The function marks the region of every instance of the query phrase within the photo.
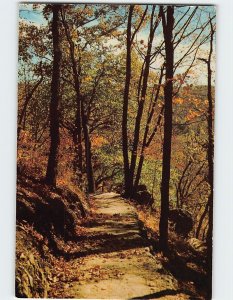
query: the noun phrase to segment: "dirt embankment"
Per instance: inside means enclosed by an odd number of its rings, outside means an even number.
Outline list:
[[[17,181],[17,194],[16,211],[17,215],[16,238],[16,296],[21,297],[47,297],[51,291],[50,287],[54,284],[55,276],[53,271],[55,266],[57,265],[57,261],[55,257],[63,255],[66,242],[74,239],[79,231],[82,220],[88,216],[89,206],[88,202],[84,194],[76,188],[74,191],[65,187],[52,188],[44,184],[42,180],[31,177],[27,177],[19,174]]]

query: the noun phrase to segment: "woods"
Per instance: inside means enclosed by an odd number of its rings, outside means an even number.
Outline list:
[[[197,269],[189,272],[199,272],[208,284],[208,291],[196,278],[187,280],[194,281],[195,292],[207,299],[211,299],[213,210],[214,101],[215,87],[215,8],[211,6],[161,5],[71,4],[23,4],[20,8],[19,35],[18,102],[18,180],[19,198],[17,206],[19,227],[25,221],[48,240],[48,247],[57,254],[69,255],[69,251],[60,250],[58,240],[80,243],[78,237],[87,219],[96,216],[89,213],[96,195],[103,193],[117,193],[134,207],[147,235],[147,239],[153,242],[153,251],[167,258],[169,262],[166,266],[177,279],[182,281],[173,269],[175,260],[178,265],[180,257],[187,263],[197,262]],[[31,223],[31,214],[40,214],[40,189],[44,192],[47,205],[56,216],[54,221],[48,221],[48,233],[40,226],[41,218],[36,224]],[[73,233],[61,234],[58,223],[63,210],[67,212],[69,223],[64,231],[73,226]],[[179,255],[181,239],[186,250]],[[199,243],[201,250],[194,249],[193,242]],[[79,219],[72,215],[80,211]],[[35,14],[40,16],[40,21],[34,19]],[[190,253],[193,261],[187,261]],[[37,194],[34,198],[29,193]],[[185,265],[180,262],[180,269]]]

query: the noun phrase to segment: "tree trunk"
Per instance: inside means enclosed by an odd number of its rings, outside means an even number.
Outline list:
[[[60,80],[61,58],[60,38],[59,27],[59,13],[62,6],[55,4],[52,7],[53,18],[52,21],[52,27],[53,49],[53,66],[51,88],[50,115],[50,138],[51,140],[49,156],[48,160],[46,176],[45,180],[47,184],[51,185],[56,186],[57,168],[58,164],[59,146],[60,142],[59,131],[59,112],[58,107],[59,109],[60,95]]]
[[[75,126],[75,133],[74,131],[75,137],[75,162],[74,160],[75,168],[75,173],[79,183],[80,185],[82,182],[82,175],[83,169],[82,171],[83,160],[82,155],[83,151],[82,142],[82,134],[81,119],[82,121],[81,114],[81,102],[80,98],[79,87],[77,90],[77,84],[75,84],[76,88],[76,107]]]
[[[70,35],[69,27],[65,19],[65,13],[63,9],[62,11],[62,20],[65,31],[66,37],[69,45],[70,57],[72,67],[74,84],[75,85],[76,99],[76,107],[75,126],[75,130],[74,135],[76,135],[76,137],[74,137],[75,149],[75,158],[74,165],[76,176],[78,180],[79,184],[81,184],[82,180],[82,160],[83,162],[82,153],[82,128],[81,103],[81,99],[80,84],[79,80],[80,66],[80,61],[78,66],[77,68],[77,63],[75,57],[74,47],[74,43],[71,36]]]
[[[131,32],[132,18],[134,6],[130,4],[128,17],[127,34],[127,43],[126,64],[126,75],[125,84],[124,95],[123,106],[122,127],[122,146],[124,165],[124,183],[125,197],[129,197],[130,196],[129,175],[129,167],[128,146],[128,139],[127,126],[128,106],[129,98],[129,94],[131,75]]]
[[[164,114],[164,131],[163,154],[162,176],[161,189],[161,212],[159,228],[160,234],[159,241],[161,250],[165,253],[168,249],[168,227],[169,205],[169,194],[170,172],[171,152],[172,130],[172,109],[173,87],[173,77],[174,55],[173,41],[174,10],[174,6],[167,6],[166,18],[163,9],[163,5],[160,8],[162,19],[163,31],[165,42],[165,49],[166,61],[165,65],[166,71],[166,80],[164,90],[164,99],[165,103]]]
[[[198,239],[200,234],[201,228],[204,220],[208,212],[209,206],[209,201],[208,201],[202,214],[200,218],[198,226],[196,232],[196,238]]]
[[[34,93],[42,82],[43,80],[43,75],[41,70],[41,76],[39,80],[37,81],[35,85],[32,89],[26,96],[26,98],[23,107],[22,111],[18,119],[18,124],[17,137],[18,141],[20,138],[20,134],[22,127],[23,119],[25,124],[26,120],[26,113],[29,102],[32,98]]]
[[[212,77],[211,62],[213,50],[213,40],[215,31],[213,27],[212,20],[210,19],[211,32],[210,37],[210,47],[208,59],[200,58],[200,60],[206,63],[207,67],[207,76],[208,88],[207,92],[208,104],[208,114],[207,118],[208,130],[208,147],[207,151],[208,167],[208,180],[210,188],[210,193],[208,199],[209,211],[208,212],[209,221],[207,235],[207,257],[208,279],[208,299],[212,299],[212,247],[213,225],[213,172],[214,164],[213,166],[214,148],[213,122],[213,107],[212,90],[211,92],[212,86]]]
[[[210,187],[210,193],[208,201],[209,203],[209,225],[207,235],[207,257],[208,277],[208,287],[210,300],[212,297],[212,246],[213,224],[213,164],[214,148],[213,125],[213,106],[212,93],[211,89],[212,85],[211,81],[212,81],[211,59],[213,50],[213,41],[214,31],[212,23],[210,21],[211,27],[210,49],[209,56],[207,65],[208,77],[208,133],[208,154],[207,152],[208,160],[208,169],[209,167],[208,175],[208,179]]]
[[[148,116],[147,122],[143,138],[143,141],[141,150],[140,157],[138,165],[137,172],[134,184],[134,191],[136,191],[140,180],[142,170],[144,159],[144,152],[147,146],[148,147],[149,146],[152,140],[153,140],[152,135],[154,136],[157,131],[162,119],[162,114],[163,108],[161,111],[158,118],[157,123],[153,131],[153,132],[148,141],[147,140],[148,135],[150,126],[152,120],[153,114],[154,116],[155,105],[157,101],[159,95],[160,87],[162,79],[162,71],[159,82],[159,83],[152,108]]]
[[[88,193],[94,193],[95,191],[95,182],[94,178],[92,162],[91,143],[89,135],[89,131],[88,127],[87,116],[85,115],[83,99],[82,100],[82,121],[83,131],[85,144],[85,148],[86,166],[86,170],[88,186]]]
[[[152,45],[154,37],[155,30],[157,26],[153,22],[155,6],[154,5],[152,10],[151,17],[151,21],[149,38],[147,52],[145,59],[145,66],[143,74],[142,88],[139,103],[137,114],[135,122],[134,136],[130,168],[130,184],[129,186],[130,190],[130,194],[131,196],[134,192],[134,187],[133,189],[134,183],[134,176],[137,158],[137,153],[140,134],[140,129],[141,121],[143,113],[145,100],[147,92],[147,88],[149,73],[150,67],[151,53]],[[143,161],[143,157],[142,159],[139,166],[140,170],[142,167]]]

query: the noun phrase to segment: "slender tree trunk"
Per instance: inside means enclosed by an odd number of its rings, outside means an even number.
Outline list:
[[[163,9],[163,5],[160,8],[162,19],[164,39],[165,39],[165,49],[166,61],[165,65],[166,71],[166,80],[164,90],[164,99],[165,103],[164,118],[164,131],[163,154],[162,179],[161,186],[161,212],[159,228],[160,234],[159,241],[161,250],[165,253],[168,249],[168,228],[169,206],[169,194],[170,172],[171,152],[172,130],[172,109],[173,87],[173,77],[174,55],[173,41],[174,10],[174,6],[167,6],[166,18]]]
[[[28,105],[30,101],[33,96],[33,95],[41,83],[42,83],[43,79],[43,75],[42,73],[40,78],[32,89],[26,96],[25,102],[24,103],[23,108],[18,120],[18,128],[17,137],[18,141],[20,138],[20,134],[22,127],[23,119],[25,124],[26,120],[26,113]]]
[[[206,231],[207,233],[208,229],[208,223],[203,230],[202,239],[202,241],[205,241],[207,237]],[[208,291],[210,287],[211,287],[211,289],[212,291],[212,284],[211,282],[211,286],[209,286],[208,287]],[[213,298],[209,297],[208,300],[211,300]],[[211,295],[211,291],[210,291],[209,295],[207,296]],[[212,280],[211,278],[211,280],[210,283]]]
[[[85,114],[84,110],[84,106],[83,99],[82,100],[82,122],[83,130],[85,145],[85,150],[86,166],[86,170],[88,186],[88,193],[94,193],[95,191],[95,182],[94,178],[92,162],[91,143],[89,135],[89,131],[88,126],[87,117]]]
[[[208,212],[209,206],[209,201],[208,201],[202,214],[200,218],[198,226],[196,232],[196,238],[198,239],[200,234],[201,228],[204,220]]]
[[[154,114],[155,109],[155,105],[157,101],[159,95],[160,87],[162,79],[163,74],[163,70],[161,70],[161,73],[158,86],[153,104],[150,112],[148,116],[145,130],[143,138],[142,146],[141,150],[140,157],[138,165],[137,172],[134,184],[134,191],[136,191],[140,180],[142,170],[144,159],[144,152],[147,146],[148,147],[149,146],[152,140],[151,137],[147,142],[147,139],[151,122]],[[161,122],[162,118],[162,110],[158,118],[157,123],[152,134],[154,136]]]
[[[145,19],[148,9],[148,5],[147,5],[139,23],[134,30],[133,33],[131,31],[134,5],[130,5],[129,8],[128,18],[127,33],[127,41],[126,46],[127,50],[126,55],[126,74],[123,105],[122,126],[122,148],[123,152],[124,170],[124,189],[125,191],[124,196],[128,198],[130,197],[132,189],[132,184],[133,182],[130,173],[131,172],[129,163],[128,146],[128,139],[127,124],[128,122],[127,117],[128,113],[129,95],[131,76],[131,47],[135,36],[142,24]]]
[[[147,88],[149,73],[150,67],[151,53],[152,45],[154,37],[155,30],[157,26],[156,24],[153,24],[155,6],[153,6],[151,16],[150,34],[149,37],[147,52],[145,59],[145,66],[143,74],[142,87],[139,103],[137,114],[135,122],[134,136],[130,168],[130,186],[129,184],[130,191],[130,195],[133,195],[134,191],[134,175],[136,166],[138,145],[140,134],[140,129],[141,121],[143,113],[145,100],[147,92]],[[144,159],[142,159],[139,167],[142,168],[143,160]]]
[[[59,146],[60,142],[59,131],[59,112],[58,107],[59,109],[60,95],[60,81],[61,59],[60,37],[59,28],[59,13],[62,6],[55,4],[52,7],[53,18],[52,21],[52,27],[53,49],[53,66],[51,88],[50,115],[50,140],[51,140],[49,156],[48,160],[46,176],[45,180],[47,184],[56,186],[57,168],[58,164]]]
[[[76,107],[75,126],[75,133],[74,133],[76,137],[75,138],[75,160],[74,165],[75,163],[75,168],[76,176],[80,184],[81,184],[82,180],[82,175],[83,169],[82,164],[83,166],[83,160],[82,156],[83,151],[82,142],[82,128],[81,123],[82,119],[81,114],[81,99],[80,101],[81,96],[79,90],[79,86],[76,80],[76,85],[75,83],[76,89]]]
[[[179,188],[177,184],[176,189],[176,208],[180,209],[178,208],[180,208],[180,203]]]
[[[154,198],[154,191],[156,182],[156,178],[157,168],[156,163],[155,161],[154,171],[153,178],[153,182],[151,194],[152,194],[152,198]]]
[[[208,160],[208,166],[209,170],[208,173],[210,189],[209,202],[209,225],[207,235],[207,255],[208,277],[208,285],[209,295],[208,295],[211,300],[212,296],[212,246],[213,224],[213,164],[214,148],[213,125],[213,109],[212,90],[211,92],[212,86],[212,82],[211,84],[212,79],[211,60],[213,49],[213,42],[214,30],[211,22],[210,21],[211,26],[211,30],[210,49],[208,61],[207,65],[208,75],[208,132],[208,154],[207,152]]]
[[[143,77],[142,89],[141,96],[139,101],[139,105],[137,114],[135,122],[134,136],[132,152],[131,158],[130,171],[130,194],[134,193],[133,192],[133,185],[134,175],[136,164],[137,156],[137,152],[139,140],[140,131],[141,119],[142,117],[145,100],[147,88],[147,83],[149,74],[150,60],[150,51],[152,44],[149,44],[148,49],[149,55],[147,52],[145,67]]]
[[[75,127],[75,133],[76,137],[74,137],[75,147],[75,160],[74,162],[75,172],[80,185],[82,181],[82,167],[83,163],[82,152],[83,152],[82,147],[82,127],[81,100],[80,84],[79,80],[80,66],[80,61],[78,67],[77,66],[77,61],[76,63],[74,48],[75,46],[71,36],[70,35],[69,27],[65,19],[65,13],[63,9],[62,11],[62,20],[65,31],[66,36],[69,46],[71,65],[72,63],[73,78],[75,87],[76,97],[76,106]]]
[[[138,164],[137,173],[135,178],[134,187],[134,191],[136,191],[141,177],[141,174],[144,161],[145,151],[146,147],[149,147],[150,143],[151,143],[152,139],[146,140],[148,134],[150,121],[149,122],[146,127],[146,129],[144,135],[142,147],[140,155],[139,163]],[[155,129],[154,127],[153,136],[154,136],[158,129],[160,125],[162,118],[162,110],[160,115],[159,115],[157,123]]]
[[[128,17],[127,34],[127,43],[126,64],[126,74],[125,85],[124,94],[123,107],[122,128],[122,148],[123,152],[124,168],[124,183],[125,197],[129,197],[130,196],[129,175],[129,167],[128,146],[128,136],[127,127],[128,119],[127,121],[128,113],[129,93],[131,77],[131,34],[132,18],[134,6],[130,4]]]
[[[211,62],[213,50],[213,43],[214,35],[215,31],[213,27],[212,20],[210,19],[211,34],[210,35],[210,47],[208,59],[200,58],[198,59],[206,63],[207,67],[207,80],[208,84],[207,88],[208,108],[207,125],[208,123],[208,147],[207,151],[208,167],[208,180],[210,188],[210,193],[208,199],[209,210],[208,213],[209,221],[207,235],[207,251],[208,285],[208,299],[212,299],[212,247],[213,225],[213,179],[214,181],[213,175],[214,161],[213,163],[214,151],[214,146],[213,123],[213,107],[212,90],[211,92],[212,86],[212,77]]]

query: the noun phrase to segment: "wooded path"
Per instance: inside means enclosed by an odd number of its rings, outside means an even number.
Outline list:
[[[87,256],[83,252],[83,257],[74,259],[75,260],[80,260],[77,271],[79,274],[79,281],[70,283],[66,287],[69,291],[69,295],[75,298],[96,299],[190,299],[189,296],[179,292],[176,279],[164,269],[162,265],[150,252],[147,241],[142,236],[140,231],[139,224],[135,210],[133,206],[117,194],[113,193],[106,193],[94,197],[92,201],[96,214],[95,221],[90,224],[86,233],[86,241],[90,241],[92,249],[88,243],[86,245]],[[88,246],[91,251],[88,255]],[[93,249],[94,245],[97,246]]]

